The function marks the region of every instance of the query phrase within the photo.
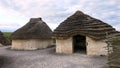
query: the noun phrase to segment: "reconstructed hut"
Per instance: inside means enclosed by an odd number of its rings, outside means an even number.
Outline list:
[[[2,32],[0,30],[0,46],[3,46],[8,44],[8,40],[4,37]]]
[[[110,36],[113,36],[118,34],[118,32],[111,26],[103,22],[88,15],[87,15],[80,11],[77,11],[76,13],[69,17],[64,21],[54,30],[53,35],[53,36],[56,40],[56,52],[59,53],[72,53],[82,51],[86,53],[88,55],[107,55],[107,47],[106,49],[107,44],[105,42],[106,34]]]
[[[29,22],[25,25],[19,29],[14,32],[11,36],[12,40],[12,45],[11,49],[26,50],[34,50],[43,48],[47,48],[47,47],[51,46],[51,41],[52,31],[49,27],[45,22],[43,22],[41,18],[31,18]]]

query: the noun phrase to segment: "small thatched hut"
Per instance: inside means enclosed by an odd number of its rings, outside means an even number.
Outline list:
[[[8,40],[4,37],[2,32],[0,30],[0,46],[7,45],[8,44]]]
[[[107,49],[106,47],[107,45],[104,40],[105,40],[106,36],[107,33],[110,37],[111,36],[117,35],[118,32],[111,26],[99,20],[89,16],[90,15],[87,15],[80,11],[77,11],[76,13],[69,17],[56,28],[53,33],[53,36],[56,40],[56,52],[59,53],[72,53],[80,51],[84,51],[87,55],[107,55]]]
[[[37,49],[46,48],[50,46],[51,46],[51,41],[52,31],[49,27],[45,22],[43,22],[41,18],[31,18],[29,22],[25,25],[19,29],[14,32],[11,36],[12,40],[12,48],[11,46],[12,49],[27,50],[33,50]]]

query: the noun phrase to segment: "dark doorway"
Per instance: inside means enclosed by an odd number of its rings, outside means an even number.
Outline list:
[[[75,52],[86,53],[86,37],[85,36],[77,35],[73,37],[73,51]]]

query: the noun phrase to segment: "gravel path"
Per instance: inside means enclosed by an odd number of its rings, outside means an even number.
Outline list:
[[[88,56],[84,54],[77,53],[73,54],[56,54],[55,51],[55,47],[39,50],[33,51],[16,51],[8,49],[9,47],[10,46],[6,46],[4,47],[0,47],[0,68],[106,68],[107,64],[106,66],[107,61],[106,57],[94,56]]]

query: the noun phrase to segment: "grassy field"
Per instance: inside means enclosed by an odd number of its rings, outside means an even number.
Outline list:
[[[3,32],[4,36],[9,42],[10,43],[11,43],[10,34],[11,36],[12,32]]]
[[[112,41],[113,41],[112,44],[115,45],[120,45],[120,37],[116,37],[118,38],[113,38]]]
[[[10,36],[12,32],[3,32],[3,33],[6,38],[10,37]]]

